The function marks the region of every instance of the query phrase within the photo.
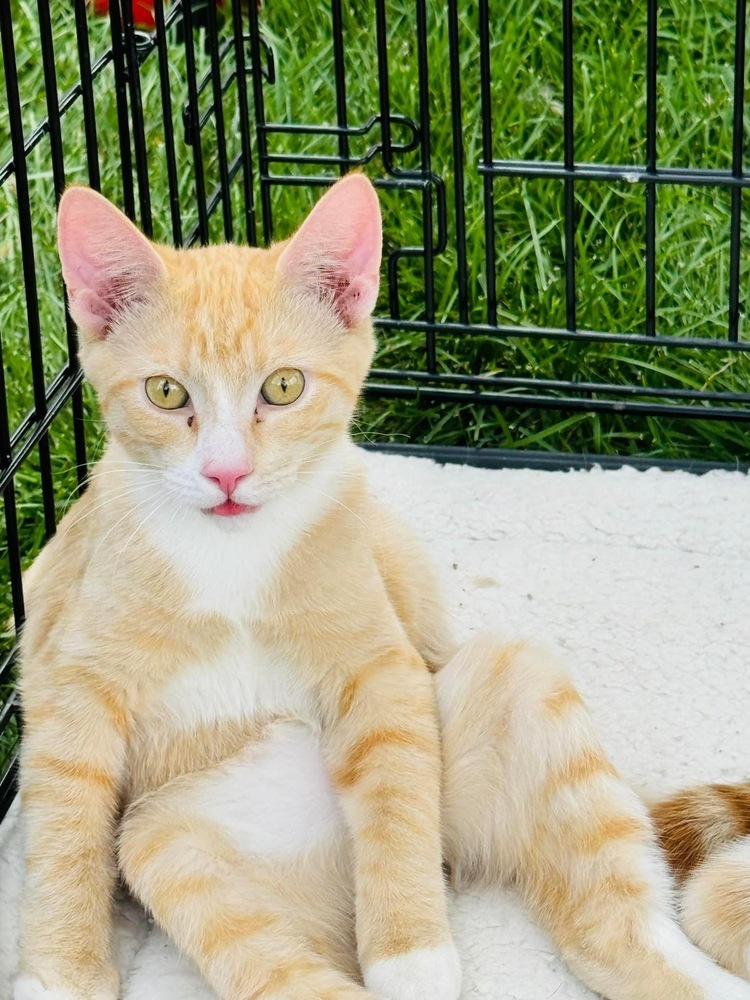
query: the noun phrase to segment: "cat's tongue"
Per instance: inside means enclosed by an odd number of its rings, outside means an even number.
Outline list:
[[[260,509],[256,506],[242,504],[234,501],[228,498],[226,501],[208,510],[207,513],[224,517],[229,517],[239,515],[245,513],[252,513]]]

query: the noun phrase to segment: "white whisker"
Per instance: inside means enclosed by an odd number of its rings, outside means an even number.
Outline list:
[[[354,517],[371,533],[371,527],[353,510],[337,498],[321,490],[315,488],[308,482],[303,482],[299,480],[296,480],[299,484],[328,499],[335,503],[348,512]]]
[[[319,453],[321,449],[323,449],[341,440],[341,435],[337,435],[322,442],[316,442],[309,445],[302,453],[302,459],[304,460],[306,456],[313,455],[313,460],[323,455],[314,453]]]
[[[114,576],[118,567],[120,559],[136,535],[149,519],[155,515],[171,498],[170,494],[165,494],[161,500],[138,524],[134,530],[121,547],[119,551],[113,567],[112,574]]]
[[[156,464],[123,459],[108,459],[104,457],[100,457],[90,465],[90,469],[98,469],[101,465],[123,467],[135,467],[145,469],[159,470],[161,467]],[[78,468],[78,464],[72,464],[59,469],[57,474],[63,474]],[[87,480],[92,477],[87,475]]]
[[[70,525],[66,525],[66,530],[70,530],[74,527],[82,522],[99,510],[116,501],[139,491],[148,486],[152,486],[157,484],[160,480],[156,479],[147,483],[142,483],[136,486],[132,486],[127,489],[107,497],[104,501],[96,505],[74,521]]]
[[[123,516],[116,521],[108,530],[99,542],[96,548],[92,554],[86,568],[86,573],[98,552],[106,540],[118,526],[137,510],[140,504],[136,504],[133,506],[128,508]],[[153,499],[153,493],[148,499]],[[145,503],[146,499],[142,502]]]
[[[126,471],[131,470],[113,469],[104,469],[88,476],[85,482],[85,486],[89,485],[93,482],[106,476],[118,474],[122,475]],[[62,502],[63,509],[69,506],[72,495],[78,491],[79,487],[75,486],[68,494]],[[143,468],[152,468],[157,471],[157,466]]]

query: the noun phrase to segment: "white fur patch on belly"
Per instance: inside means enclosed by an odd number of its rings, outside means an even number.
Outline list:
[[[221,824],[242,853],[276,857],[298,855],[333,837],[343,824],[343,816],[327,772],[316,736],[307,726],[295,723],[277,723],[269,728],[268,736],[247,748],[242,754],[223,765],[219,774],[202,781],[192,804],[196,812]]]

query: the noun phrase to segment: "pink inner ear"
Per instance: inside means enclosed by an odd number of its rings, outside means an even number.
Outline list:
[[[278,263],[279,271],[293,283],[309,290],[325,301],[330,301],[346,327],[352,327],[371,313],[377,299],[382,248],[382,228],[379,201],[372,185],[363,175],[355,174],[338,181],[321,199],[282,253]]]
[[[66,191],[61,200],[58,218],[58,243],[63,275],[67,287],[71,315],[82,332],[97,337],[105,337],[113,321],[130,306],[147,298],[155,286],[167,274],[163,262],[149,242],[125,216],[98,193],[86,188],[75,187]]]

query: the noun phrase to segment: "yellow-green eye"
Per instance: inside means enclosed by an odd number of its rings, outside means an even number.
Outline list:
[[[295,401],[300,397],[305,385],[304,375],[301,371],[291,368],[284,368],[276,371],[266,379],[261,388],[261,395],[266,402],[273,405],[286,405]]]
[[[189,401],[189,394],[182,385],[169,377],[164,375],[157,375],[147,379],[145,383],[145,391],[150,401],[160,408],[170,410],[183,408]]]

